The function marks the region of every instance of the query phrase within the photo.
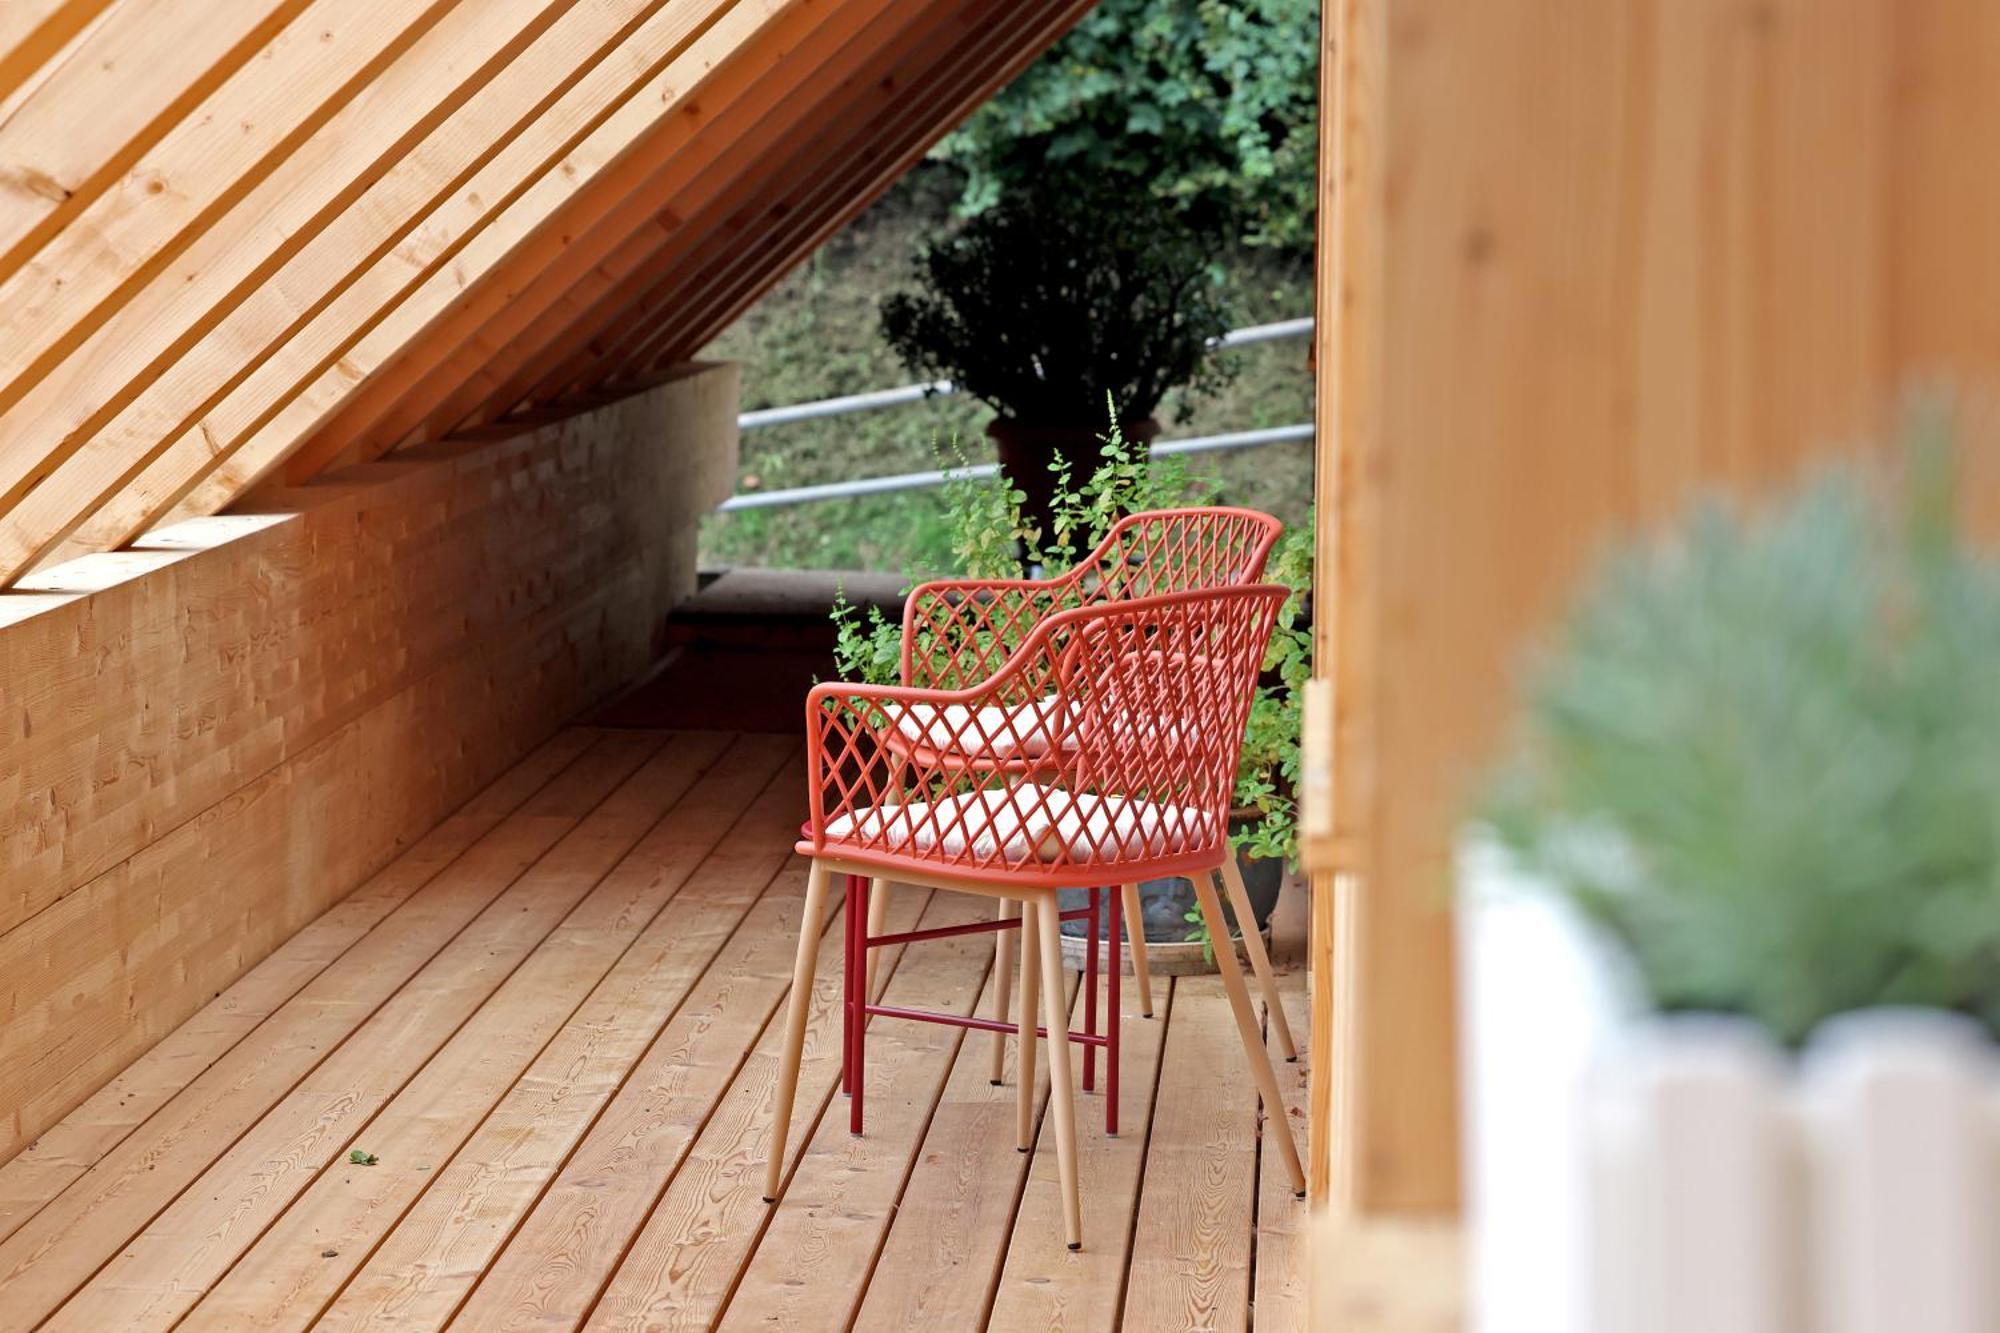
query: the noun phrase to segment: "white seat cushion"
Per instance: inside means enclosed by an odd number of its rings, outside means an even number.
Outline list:
[[[941,852],[948,858],[1073,864],[1171,855],[1214,840],[1213,821],[1197,809],[1118,796],[1101,796],[1030,783],[954,795],[935,801],[866,808],[830,821],[825,832],[830,839],[891,851]]]
[[[975,709],[962,705],[912,704],[895,709],[895,726],[910,741],[939,751],[1002,758],[1016,757],[1033,758],[1047,754],[1056,746],[1061,716],[1061,702],[1051,697],[1016,706],[990,705]]]

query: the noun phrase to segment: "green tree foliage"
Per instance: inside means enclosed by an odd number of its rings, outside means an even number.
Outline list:
[[[1296,251],[1310,250],[1315,202],[1318,29],[1318,0],[1103,0],[1074,30],[941,144],[936,154],[959,165],[969,176],[960,207],[971,214],[984,210],[1055,163],[1076,165],[1124,180],[1134,194],[1182,204],[1198,224],[1239,234],[1251,244]]]

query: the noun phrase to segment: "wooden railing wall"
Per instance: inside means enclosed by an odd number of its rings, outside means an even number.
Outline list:
[[[695,586],[695,520],[731,491],[736,472],[735,367],[686,368],[650,389],[587,411],[425,447],[261,499],[249,512],[187,521],[127,551],[90,556],[45,570],[0,604],[0,1146],[3,1161],[557,727],[646,668],[667,608]]]

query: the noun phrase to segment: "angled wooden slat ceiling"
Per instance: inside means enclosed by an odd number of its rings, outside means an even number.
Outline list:
[[[0,586],[53,559],[127,543],[164,519],[222,508],[268,478],[303,482],[327,467],[523,411],[634,384],[692,353],[1086,10],[1091,0],[231,0],[9,0],[0,7]]]

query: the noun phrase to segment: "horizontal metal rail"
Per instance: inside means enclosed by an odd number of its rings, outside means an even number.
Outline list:
[[[720,504],[718,512],[731,513],[941,486],[951,480],[989,478],[998,474],[998,464],[984,463],[955,468],[899,474],[736,495]],[[1315,432],[1311,422],[1160,442],[1155,442],[1149,452],[1155,457],[1195,454],[1310,440]]]
[[[947,379],[746,412],[739,416],[739,429],[750,429],[871,410],[913,402],[928,397],[956,394],[958,387]],[[1310,335],[1314,324],[1312,316],[1240,328],[1217,337],[1214,346],[1226,348]]]

